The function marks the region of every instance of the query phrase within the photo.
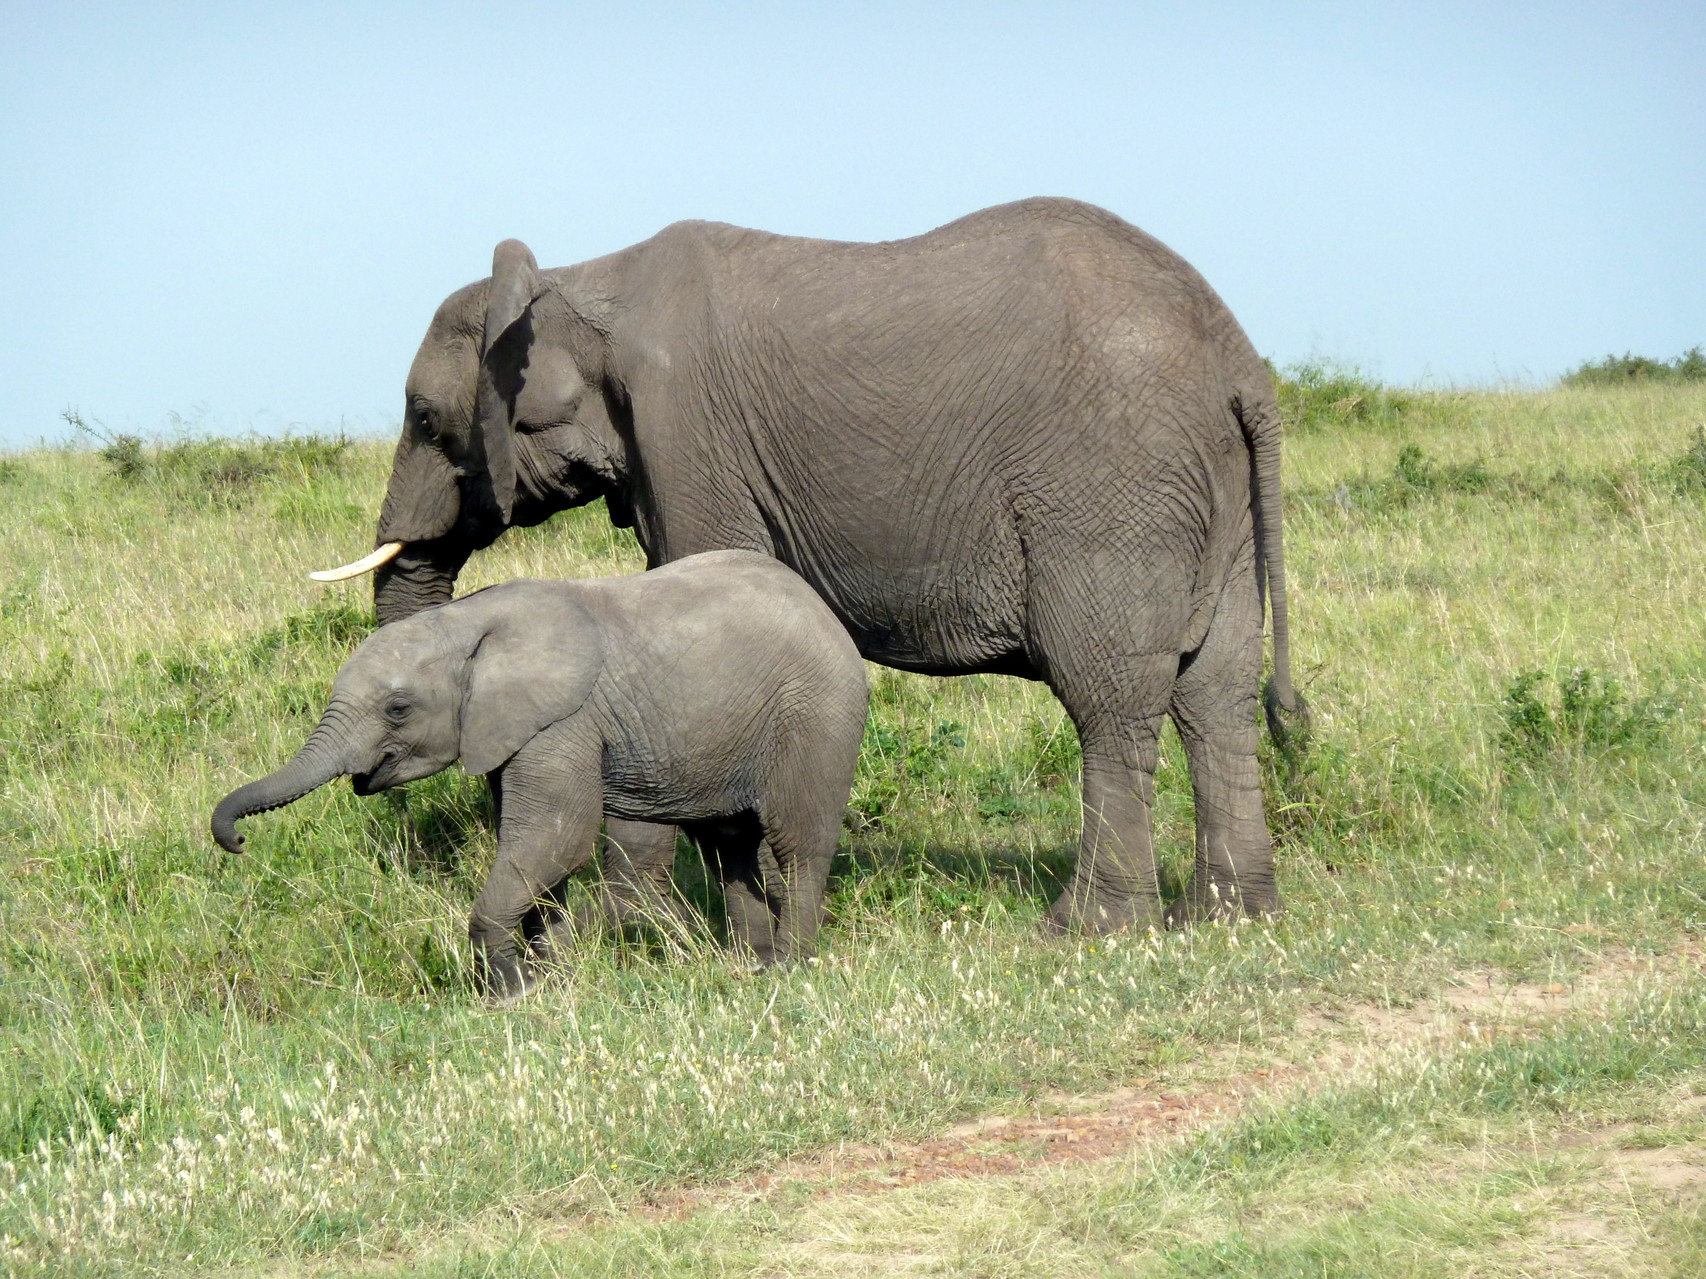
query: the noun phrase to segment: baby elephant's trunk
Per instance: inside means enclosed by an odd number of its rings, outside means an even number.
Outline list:
[[[270,775],[240,787],[221,800],[212,815],[211,828],[213,838],[226,852],[235,853],[243,850],[243,837],[236,831],[235,824],[240,819],[289,804],[349,771],[337,750],[331,750],[323,721],[299,753],[287,764]]]

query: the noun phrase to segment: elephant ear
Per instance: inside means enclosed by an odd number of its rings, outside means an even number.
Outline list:
[[[502,338],[519,323],[542,288],[535,257],[523,242],[510,238],[495,246],[483,333],[483,351],[479,383],[477,414],[486,471],[497,507],[507,525],[513,508],[516,477],[511,411],[515,390],[498,385],[502,374],[493,356]]]
[[[476,594],[488,596],[483,629],[468,660],[460,718],[460,759],[467,772],[482,775],[503,765],[540,731],[576,712],[584,703],[602,671],[604,649],[600,627],[590,612],[555,583],[514,582]]]
[[[541,288],[535,257],[525,244],[515,239],[508,239],[496,245],[484,327],[484,349],[489,353],[500,337],[519,320]]]

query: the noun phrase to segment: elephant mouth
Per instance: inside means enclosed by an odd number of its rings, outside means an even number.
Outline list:
[[[393,777],[395,760],[389,756],[382,758],[378,765],[370,770],[351,774],[352,791],[358,796],[370,796],[388,788],[394,784]]]
[[[392,745],[381,753],[376,764],[368,770],[350,773],[353,792],[359,796],[369,796],[398,785],[397,774],[407,751]]]

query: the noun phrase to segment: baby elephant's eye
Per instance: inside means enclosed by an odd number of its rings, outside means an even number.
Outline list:
[[[387,718],[393,722],[400,722],[407,717],[410,708],[408,701],[404,698],[399,697],[393,699],[387,704],[384,712]]]

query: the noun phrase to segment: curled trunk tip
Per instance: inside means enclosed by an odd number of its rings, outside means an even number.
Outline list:
[[[235,825],[238,820],[287,805],[346,772],[342,766],[317,760],[306,752],[273,774],[242,786],[225,796],[215,808],[210,823],[212,838],[228,853],[243,852],[244,842]]]

